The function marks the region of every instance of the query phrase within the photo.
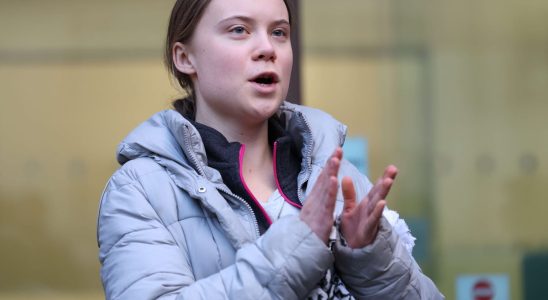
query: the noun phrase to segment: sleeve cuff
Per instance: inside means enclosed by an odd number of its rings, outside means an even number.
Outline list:
[[[392,227],[383,216],[380,221],[378,234],[373,243],[362,248],[355,249],[349,248],[340,233],[335,244],[334,251],[336,266],[340,273],[355,274],[363,274],[370,279],[375,278],[381,273],[388,269],[393,258],[394,248],[397,242],[392,233]]]
[[[333,265],[334,259],[332,252],[325,244],[310,228],[307,224],[300,220],[299,216],[287,216],[276,221],[269,229],[266,234],[262,236],[258,242],[260,246],[278,274],[283,277],[287,277],[287,282],[296,290],[303,290],[300,292],[305,292],[314,287],[315,284],[320,281],[325,271]],[[278,248],[281,251],[273,251]]]

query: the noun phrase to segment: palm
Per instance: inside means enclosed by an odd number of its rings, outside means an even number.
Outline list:
[[[317,180],[310,194],[304,204],[300,213],[300,217],[320,239],[327,243],[332,228],[333,220],[333,213],[335,205],[337,190],[337,176],[342,156],[342,148],[337,148],[328,161]]]
[[[367,196],[358,204],[356,200],[355,190],[351,179],[348,177],[343,178],[342,183],[342,187],[344,198],[344,206],[341,218],[341,231],[350,248],[362,248],[372,243],[376,237],[379,221],[382,215],[382,212],[386,204],[386,198],[397,173],[397,169],[393,166],[388,166],[383,175],[376,183]]]

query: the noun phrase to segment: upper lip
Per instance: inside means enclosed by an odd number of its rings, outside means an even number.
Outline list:
[[[251,81],[256,82],[257,80],[262,78],[271,79],[273,83],[278,83],[279,81],[280,80],[278,75],[274,72],[262,72],[252,77],[249,81]]]

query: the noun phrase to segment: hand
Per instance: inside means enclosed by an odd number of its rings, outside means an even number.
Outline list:
[[[334,152],[327,162],[305,202],[300,213],[300,219],[307,224],[316,235],[327,244],[334,222],[333,215],[338,187],[337,176],[342,156],[342,150],[339,146]]]
[[[342,188],[344,200],[344,205],[341,217],[341,232],[349,247],[352,248],[362,248],[370,244],[375,240],[383,210],[386,204],[386,199],[397,173],[397,168],[391,165],[386,168],[382,177],[378,179],[374,186],[365,198],[358,204],[356,202],[356,195],[353,183],[350,177],[344,177],[342,181]]]

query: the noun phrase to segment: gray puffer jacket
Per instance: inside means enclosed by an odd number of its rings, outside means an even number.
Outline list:
[[[204,146],[196,128],[176,111],[167,110],[157,114],[136,128],[119,146],[117,159],[123,165],[111,178],[102,196],[98,221],[98,241],[100,249],[101,275],[107,299],[303,299],[318,283],[327,270],[334,265],[344,283],[357,299],[438,299],[442,297],[430,279],[423,275],[403,241],[405,233],[396,234],[387,218],[382,218],[380,231],[374,243],[362,249],[350,249],[337,242],[332,253],[298,216],[284,217],[273,223],[263,235],[259,235],[256,218],[248,204],[228,189],[217,170],[208,167]],[[346,127],[321,111],[285,102],[278,113],[286,115],[287,130],[297,133],[303,140],[301,171],[298,176],[299,200],[304,201],[326,161],[335,148],[344,142]],[[342,161],[340,176],[353,176],[359,200],[371,187],[371,183],[348,162]],[[337,212],[342,209],[342,196],[338,195]]]

